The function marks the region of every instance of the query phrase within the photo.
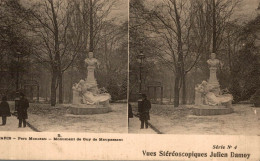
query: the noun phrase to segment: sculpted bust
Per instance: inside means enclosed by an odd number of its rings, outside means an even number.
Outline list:
[[[95,67],[96,67],[96,64],[98,68],[100,64],[100,63],[97,59],[93,57],[93,52],[89,52],[89,58],[87,58],[86,57],[85,62],[88,66]]]
[[[215,67],[216,68],[220,65],[222,65],[220,61],[217,59],[216,58],[216,54],[215,53],[211,53],[211,57],[208,61],[207,59],[207,62],[210,67]]]

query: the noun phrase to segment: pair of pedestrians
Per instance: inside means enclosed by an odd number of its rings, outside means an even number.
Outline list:
[[[142,99],[138,105],[138,112],[137,117],[138,115],[140,122],[141,120],[141,129],[144,129],[144,124],[146,129],[148,128],[148,120],[150,120],[150,116],[149,112],[151,108],[151,104],[149,100],[147,99],[147,95],[145,94],[141,94]],[[133,118],[132,108],[131,104],[128,103],[128,127],[129,125],[129,118]]]
[[[26,119],[28,119],[27,109],[29,108],[29,101],[26,99],[24,94],[22,93],[20,93],[20,99],[18,104],[17,113],[17,117],[19,121],[18,126],[18,128],[21,128],[23,124],[23,127],[26,127]],[[5,96],[2,97],[2,102],[0,104],[0,116],[2,116],[2,126],[6,125],[7,117],[10,117],[11,115],[10,109],[9,105],[7,101],[7,97]]]

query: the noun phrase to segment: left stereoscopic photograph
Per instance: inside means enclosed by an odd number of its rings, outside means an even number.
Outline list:
[[[0,121],[0,131],[27,131],[50,132],[78,132],[101,133],[127,133],[127,103],[128,57],[128,1],[123,0],[13,0],[0,0],[0,95],[1,99],[0,108],[0,116],[3,118]]]

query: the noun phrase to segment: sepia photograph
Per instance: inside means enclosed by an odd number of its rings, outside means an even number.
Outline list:
[[[0,160],[168,160],[219,160],[228,161],[260,160],[260,30],[260,0],[0,0],[0,155]]]
[[[130,0],[129,19],[129,112],[129,121],[128,128],[130,133],[155,134],[179,134],[202,135],[245,135],[260,136],[260,131],[260,99],[259,95],[260,89],[260,57],[259,53],[260,41],[260,2],[255,0],[143,0]]]
[[[0,131],[25,131],[48,132],[78,132],[101,133],[127,133],[127,93],[128,59],[128,1],[124,0],[7,0],[0,0],[0,7],[1,16],[0,21],[0,94],[1,100],[0,109],[0,113],[2,117],[2,126],[0,126]]]

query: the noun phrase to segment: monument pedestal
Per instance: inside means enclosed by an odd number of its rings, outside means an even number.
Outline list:
[[[97,83],[95,78],[94,73],[96,66],[96,65],[99,66],[99,63],[97,59],[93,58],[93,52],[89,52],[89,58],[85,59],[85,61],[88,65],[88,68],[87,66],[88,71],[86,80],[81,80],[77,83],[73,85],[73,104],[69,106],[70,113],[75,115],[79,115],[98,114],[107,113],[111,111],[111,109],[109,105],[109,100],[111,99],[111,95],[110,94],[99,91]]]
[[[197,105],[199,106],[194,106],[193,113],[194,115],[201,116],[219,115],[229,114],[234,112],[233,108],[230,108],[226,106],[218,106],[202,105]]]
[[[233,98],[232,95],[228,94],[222,94],[220,91],[220,86],[216,76],[217,70],[218,67],[221,66],[221,62],[217,59],[216,58],[216,54],[212,53],[210,59],[206,61],[210,67],[209,66],[210,71],[210,75],[208,81],[202,81],[202,83],[196,86],[195,91],[195,105],[193,110],[193,114],[199,116],[220,115],[233,113],[234,111],[232,107],[232,102]],[[200,98],[203,97],[203,100]]]

